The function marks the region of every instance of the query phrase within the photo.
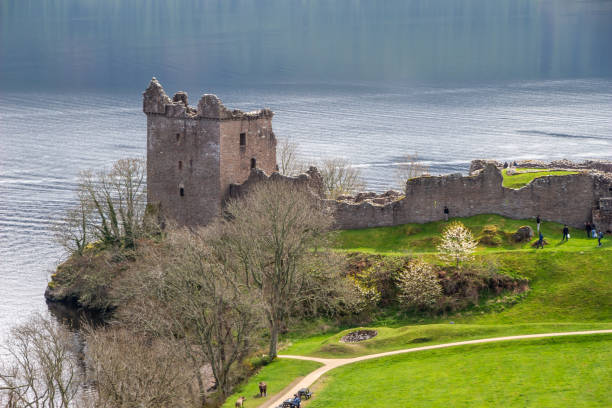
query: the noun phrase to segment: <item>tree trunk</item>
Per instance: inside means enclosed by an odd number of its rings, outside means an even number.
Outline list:
[[[272,320],[270,330],[270,335],[269,354],[270,358],[274,359],[277,355],[278,336],[280,327],[280,322],[276,321],[277,320]]]

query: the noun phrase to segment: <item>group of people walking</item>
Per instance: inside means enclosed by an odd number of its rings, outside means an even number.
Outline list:
[[[602,229],[597,229],[595,225],[590,223],[591,222],[586,222],[585,224],[585,228],[587,236],[587,238],[597,238],[598,240],[598,246],[602,246],[601,240],[603,239],[604,235],[603,231],[600,230]]]
[[[585,222],[585,227],[587,238],[596,238],[598,241],[598,246],[601,247],[604,234],[601,229],[597,229],[595,225],[589,222]],[[536,248],[544,248],[544,237],[541,228],[541,219],[539,215],[536,218],[537,231],[538,235],[538,240],[536,243]],[[562,237],[561,242],[567,242],[570,238],[570,233],[569,228],[567,224],[565,224],[562,231]]]

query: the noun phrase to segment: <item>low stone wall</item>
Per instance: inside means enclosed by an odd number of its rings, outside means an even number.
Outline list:
[[[262,169],[252,169],[248,178],[243,184],[231,184],[229,190],[229,198],[237,198],[247,193],[256,185],[263,182],[282,180],[293,184],[307,187],[317,199],[323,199],[324,196],[323,187],[321,176],[316,167],[310,167],[308,171],[295,177],[282,175],[277,172],[272,173],[269,177]]]
[[[477,174],[469,176],[453,175],[415,178],[407,182],[405,198],[383,205],[379,205],[370,201],[355,203],[344,201],[329,201],[334,213],[337,229],[349,229],[397,225],[409,223],[424,223],[444,219],[444,206],[448,207],[450,217],[463,217],[491,213],[517,219],[532,218],[539,214],[542,219],[566,224],[576,227],[583,227],[585,222],[592,219],[594,210],[599,206],[599,199],[609,194],[612,182],[609,178],[597,174],[585,172],[578,174],[562,176],[548,176],[535,179],[526,186],[518,190],[502,187],[503,178],[500,170],[495,163],[489,162]]]

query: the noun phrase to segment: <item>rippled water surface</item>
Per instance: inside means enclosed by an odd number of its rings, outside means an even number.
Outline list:
[[[394,186],[394,169],[406,154],[418,153],[434,173],[465,172],[473,158],[519,159],[612,158],[612,1],[602,0],[470,0],[306,1],[266,0],[126,0],[5,0],[0,2],[0,337],[31,312],[46,310],[43,294],[49,275],[63,255],[52,239],[51,228],[72,199],[79,170],[107,166],[118,158],[145,154],[146,120],[141,111],[141,94],[152,76],[157,76],[169,94],[184,89],[194,106],[202,92],[215,93],[230,107],[245,109],[269,107],[275,111],[274,128],[277,136],[296,141],[306,159],[343,156],[361,168],[370,189],[383,190]]]

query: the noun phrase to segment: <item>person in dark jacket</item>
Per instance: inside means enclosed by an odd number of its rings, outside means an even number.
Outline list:
[[[562,242],[564,241],[568,241],[570,236],[569,235],[569,229],[567,225],[564,225],[564,227],[562,231],[563,233]]]
[[[448,221],[449,215],[449,210],[447,206],[445,206],[444,209],[444,213],[445,221]]]
[[[585,228],[587,236],[587,238],[589,238],[591,237],[591,233],[592,227],[590,222],[586,222],[585,224]]]
[[[539,215],[537,215],[536,220],[537,228],[537,230],[538,234],[540,232],[540,228],[541,220]]]
[[[604,235],[604,234],[600,229],[597,233],[598,243],[598,247],[601,247],[602,245],[601,240],[603,239]]]

